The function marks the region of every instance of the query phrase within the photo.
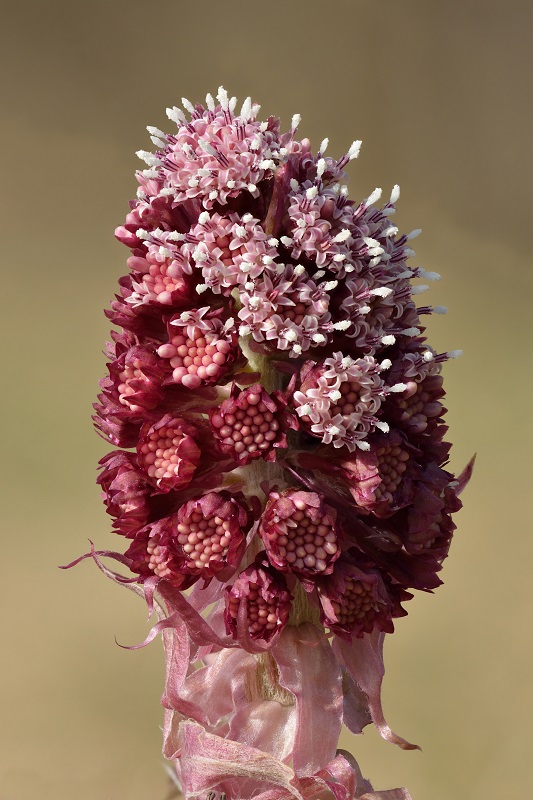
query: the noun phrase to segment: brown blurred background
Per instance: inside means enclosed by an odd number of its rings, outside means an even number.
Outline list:
[[[428,301],[449,306],[450,315],[431,319],[430,342],[440,349],[464,348],[465,356],[445,367],[455,470],[477,449],[478,461],[440,591],[415,598],[388,644],[385,706],[392,727],[423,746],[423,753],[398,751],[371,732],[346,742],[378,789],[407,784],[415,800],[486,799],[533,796],[530,762],[532,700],[530,467],[531,319],[531,60],[533,5],[526,0],[381,0],[291,0],[202,2],[118,0],[7,2],[2,13],[2,69],[3,375],[3,524],[0,800],[163,800],[168,789],[160,751],[162,652],[159,642],[138,653],[118,649],[113,639],[130,644],[143,638],[148,628],[142,603],[108,582],[89,562],[65,574],[56,568],[86,549],[89,536],[101,547],[115,546],[94,482],[96,461],[107,449],[90,428],[89,414],[105,364],[101,352],[109,327],[102,313],[125,269],[126,250],[112,238],[135,191],[136,149],[150,147],[145,125],[166,126],[165,109],[185,96],[196,102],[222,83],[242,100],[249,93],[288,128],[292,112],[302,113],[301,133],[317,145],[328,134],[331,154],[340,156],[355,137],[365,140],[361,156],[351,167],[351,195],[363,198],[376,187],[403,186],[397,221],[402,229],[424,228],[416,244],[417,264],[444,274]]]

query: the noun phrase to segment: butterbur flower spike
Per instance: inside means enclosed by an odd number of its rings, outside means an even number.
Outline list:
[[[445,440],[442,364],[457,353],[437,353],[427,344],[423,319],[442,308],[416,305],[425,271],[411,265],[413,233],[403,235],[391,221],[399,188],[383,203],[380,189],[359,201],[349,200],[344,167],[360,153],[358,140],[338,160],[326,155],[327,139],[315,153],[307,139],[297,138],[298,114],[285,134],[277,119],[258,120],[259,107],[247,99],[241,106],[220,87],[216,97],[166,110],[175,127],[171,133],[148,127],[156,151],[137,153],[147,166],[137,173],[139,189],[117,238],[129,248],[128,270],[106,316],[121,329],[108,346],[108,369],[95,410],[95,427],[114,449],[101,460],[98,482],[115,531],[129,541],[124,554],[90,552],[107,576],[142,593],[152,609],[156,592],[159,620],[146,641],[162,631],[166,655],[164,750],[185,798],[283,800],[294,798],[409,800],[406,789],[374,792],[350,755],[337,750],[342,722],[356,734],[373,721],[383,737],[407,750],[415,747],[390,729],[382,711],[383,642],[415,590],[434,590],[455,529],[453,518],[472,465],[457,480],[446,468],[450,446]],[[107,554],[130,569],[128,579],[101,565]]]

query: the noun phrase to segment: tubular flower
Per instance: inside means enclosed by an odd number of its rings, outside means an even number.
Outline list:
[[[110,554],[134,574],[128,579],[103,566],[97,552],[90,553],[107,575],[140,591],[161,617],[146,641],[162,630],[167,654],[165,753],[173,761],[185,798],[218,798],[385,798],[409,800],[406,791],[373,792],[353,761],[336,751],[341,724],[358,733],[372,720],[383,737],[407,749],[414,747],[391,731],[384,718],[380,699],[383,641],[414,589],[434,589],[455,528],[452,518],[472,467],[456,478],[446,470],[450,446],[445,440],[442,364],[459,352],[438,353],[427,344],[423,319],[443,308],[417,304],[417,297],[437,275],[411,265],[411,242],[420,231],[404,234],[392,223],[399,187],[382,203],[380,188],[361,200],[349,199],[344,167],[360,153],[357,140],[339,160],[326,155],[327,139],[315,153],[307,139],[298,139],[299,114],[283,134],[277,119],[257,120],[259,108],[248,98],[241,107],[221,88],[215,98],[166,110],[176,128],[170,133],[148,127],[155,151],[137,153],[147,166],[137,173],[138,194],[116,236],[129,250],[128,267],[106,316],[123,331],[113,335],[94,420],[99,433],[116,448],[101,460],[98,482],[115,531],[131,540],[126,554]]]

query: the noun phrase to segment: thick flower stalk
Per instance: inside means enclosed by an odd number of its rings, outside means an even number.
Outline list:
[[[383,642],[415,590],[435,590],[455,526],[451,518],[470,470],[456,479],[447,469],[441,366],[458,352],[437,353],[426,341],[424,317],[446,309],[417,305],[418,296],[437,275],[411,265],[414,232],[402,235],[392,221],[399,188],[382,203],[380,188],[361,201],[349,200],[344,167],[360,153],[356,141],[339,160],[326,156],[327,139],[314,151],[307,139],[298,139],[299,115],[282,135],[278,119],[257,120],[259,107],[247,99],[239,110],[221,87],[216,99],[166,110],[175,127],[171,133],[148,127],[156,151],[137,153],[148,167],[137,173],[140,188],[117,238],[129,248],[128,270],[106,316],[122,331],[113,335],[95,418],[99,433],[116,448],[101,460],[99,482],[115,532],[129,540],[125,555],[114,555],[134,576],[128,579],[100,566],[113,578],[141,590],[152,608],[156,591],[160,618],[147,640],[163,630],[167,658],[164,745],[185,798],[376,798],[406,800],[407,791],[373,792],[349,755],[336,750],[342,722],[356,734],[372,720],[384,737],[407,749],[414,747],[389,729],[382,712]]]

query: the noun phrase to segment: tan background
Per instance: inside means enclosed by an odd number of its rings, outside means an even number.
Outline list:
[[[317,144],[328,134],[331,154],[340,156],[355,137],[364,139],[363,153],[351,169],[353,196],[365,196],[376,186],[402,185],[398,221],[403,229],[422,227],[417,264],[444,274],[429,300],[450,306],[449,316],[431,320],[431,342],[441,349],[465,348],[465,357],[446,366],[454,467],[459,470],[476,448],[480,456],[440,591],[416,598],[388,644],[385,701],[391,725],[423,746],[424,753],[402,753],[370,732],[350,746],[378,787],[407,784],[416,800],[484,800],[533,795],[531,771],[531,509],[531,359],[531,40],[533,5],[526,0],[329,0],[186,2],[10,0],[2,11],[2,186],[3,312],[3,524],[0,800],[163,800],[167,789],[160,749],[162,656],[159,643],[134,654],[117,648],[113,636],[128,644],[143,638],[147,627],[141,602],[107,582],[88,562],[66,574],[55,567],[85,550],[89,536],[102,548],[115,545],[94,484],[95,462],[106,449],[90,428],[89,413],[105,363],[100,352],[109,329],[102,313],[124,268],[126,250],[112,239],[134,193],[135,150],[149,146],[145,124],[165,125],[164,108],[186,96],[195,101],[222,84],[240,98],[251,95],[288,127],[292,112],[302,113],[301,133]]]

